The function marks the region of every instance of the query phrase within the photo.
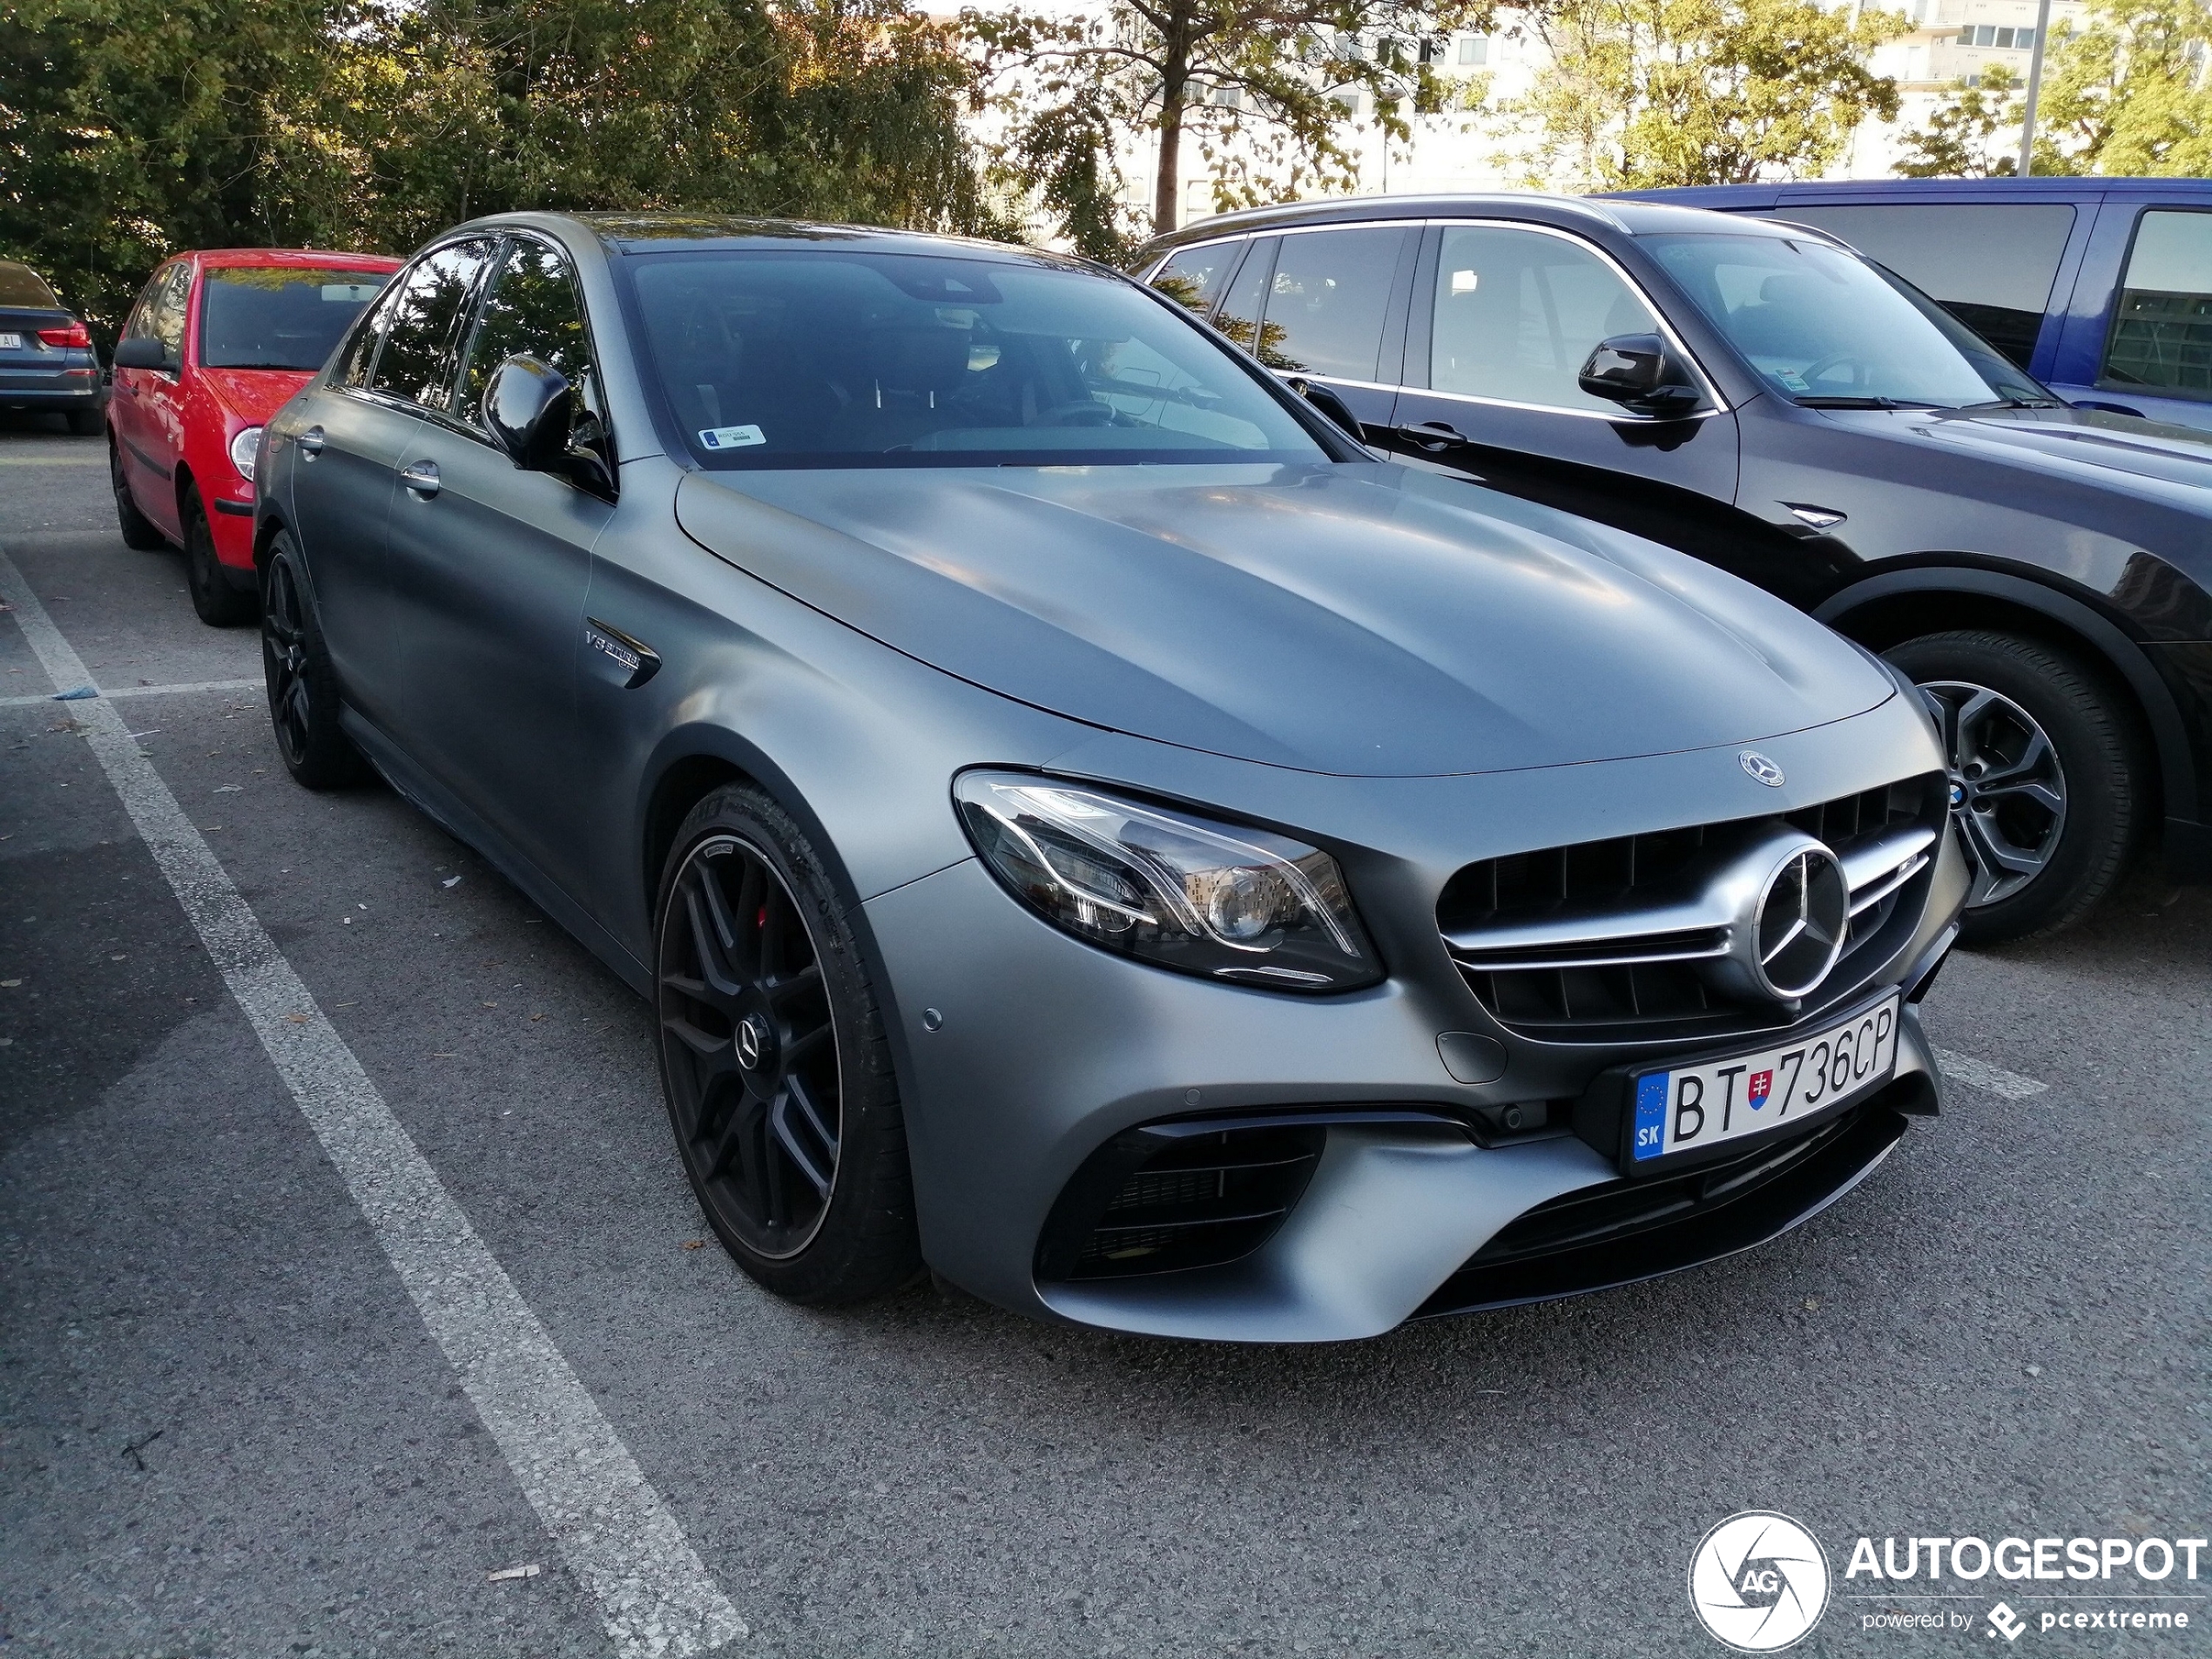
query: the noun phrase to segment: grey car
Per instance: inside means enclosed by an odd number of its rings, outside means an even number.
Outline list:
[[[286,764],[310,788],[376,772],[498,867],[657,1008],[664,1088],[680,1157],[717,1235],[756,1280],[806,1303],[847,1302],[934,1271],[1028,1315],[1169,1336],[1279,1342],[1359,1338],[1421,1316],[1574,1293],[1686,1267],[1772,1238],[1851,1188],[1939,1098],[1917,1008],[1953,938],[1967,872],[1946,822],[1941,748],[1921,702],[1892,669],[1771,597],[1695,560],[1569,514],[1379,459],[1178,305],[1126,279],[1044,253],[880,231],[714,219],[524,214],[470,223],[421,251],[264,435],[257,516],[270,706]]]

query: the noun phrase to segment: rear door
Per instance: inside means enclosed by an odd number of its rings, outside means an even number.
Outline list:
[[[1365,427],[1386,428],[1391,421],[1402,370],[1406,330],[1404,293],[1411,286],[1420,237],[1418,226],[1386,225],[1326,226],[1284,233],[1264,280],[1250,285],[1260,296],[1257,327],[1247,344],[1265,365],[1281,375],[1324,381],[1340,395]],[[1241,273],[1236,286],[1248,287]]]
[[[307,558],[322,628],[347,700],[380,728],[395,734],[401,729],[402,653],[388,554],[388,520],[402,455],[420,428],[423,399],[446,396],[481,276],[495,245],[492,238],[477,236],[445,244],[427,253],[397,276],[343,348],[330,381],[314,384],[298,414],[300,463],[293,470],[294,529]]]
[[[480,307],[455,391],[427,406],[398,462],[400,482],[389,517],[394,626],[404,655],[404,723],[410,755],[555,883],[575,894],[582,887],[575,792],[584,786],[576,752],[573,671],[583,633],[591,550],[611,506],[562,475],[520,470],[489,436],[481,403],[492,373],[509,356],[528,355],[560,371],[573,386],[571,419],[597,405],[593,352],[570,256],[551,240],[520,233],[510,238]]]
[[[2067,372],[2051,384],[2068,400],[2132,411],[2152,420],[2212,428],[2212,209],[2179,206],[2136,208],[2132,202],[2107,200],[2102,209],[2082,286],[2112,297],[2098,314],[2072,316],[2060,367]]]
[[[1603,251],[1577,236],[1545,226],[1467,220],[1430,227],[1414,284],[1407,334],[1406,385],[1396,400],[1392,447],[1471,472],[1501,488],[1605,518],[1589,496],[1647,484],[1664,492],[1685,491],[1727,503],[1735,499],[1738,469],[1737,421],[1708,385],[1706,407],[1689,418],[1652,421],[1579,389],[1578,371],[1599,341],[1619,334],[1662,333],[1686,362],[1689,356],[1651,302]]]

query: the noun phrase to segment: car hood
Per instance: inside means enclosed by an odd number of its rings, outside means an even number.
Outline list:
[[[675,503],[681,527],[705,548],[806,603],[923,662],[1029,705],[1107,729],[1250,760],[1342,775],[1437,775],[1580,763],[1754,740],[1851,716],[1893,695],[1896,684],[1849,644],[1767,595],[1681,554],[1461,482],[1389,464],[867,469],[686,474]]]
[[[249,424],[265,424],[313,375],[314,371],[202,368],[197,371],[206,386],[221,403]]]
[[[2047,476],[2072,476],[2094,488],[2122,488],[2207,512],[2212,503],[2212,433],[2100,410],[2061,408],[1973,411],[1824,411],[1832,418],[1862,430],[1909,433],[1951,444],[1991,462],[2030,468]]]

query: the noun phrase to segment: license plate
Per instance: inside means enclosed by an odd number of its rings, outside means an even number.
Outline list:
[[[1899,995],[1892,995],[1848,1020],[1777,1048],[1673,1070],[1642,1072],[1631,1078],[1631,1165],[1639,1168],[1673,1155],[1697,1151],[1766,1130],[1788,1121],[1824,1115],[1887,1081],[1895,1067]]]
[[[0,332],[0,349],[10,350],[18,350],[24,347],[24,337],[18,333]]]

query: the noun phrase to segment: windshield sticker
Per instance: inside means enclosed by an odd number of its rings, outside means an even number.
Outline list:
[[[1788,388],[1798,392],[1810,391],[1809,384],[1801,374],[1791,368],[1777,368],[1770,372]]]
[[[327,302],[361,304],[374,297],[381,290],[381,284],[365,282],[341,282],[320,284],[320,299]]]
[[[759,426],[749,424],[703,429],[698,433],[698,441],[704,448],[711,450],[761,445],[766,441]]]

